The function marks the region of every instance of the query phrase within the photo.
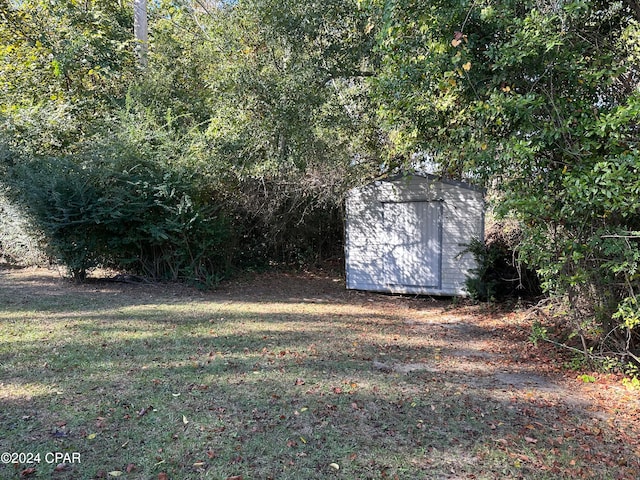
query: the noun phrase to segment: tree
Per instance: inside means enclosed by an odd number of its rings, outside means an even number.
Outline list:
[[[260,0],[245,0],[231,6],[209,11],[209,18],[199,15],[196,23],[201,26],[203,49],[199,53],[209,60],[203,78],[211,93],[207,100],[213,112],[202,141],[216,159],[217,170],[228,186],[231,206],[245,227],[242,240],[278,260],[290,260],[329,248],[334,252],[341,240],[341,203],[344,192],[354,181],[355,172],[377,162],[379,147],[375,117],[371,112],[365,78],[372,73],[372,37],[366,28],[369,15],[352,1],[303,2]]]
[[[134,0],[134,31],[135,39],[137,43],[136,48],[139,57],[139,61],[142,66],[145,66],[147,61],[148,45],[148,32],[147,9],[147,0]]]
[[[597,345],[601,351],[619,351],[624,359],[637,358],[639,342],[637,293],[640,286],[638,264],[640,260],[640,204],[637,199],[640,192],[639,109],[640,53],[636,45],[640,34],[637,2],[570,1],[566,2],[528,1],[419,2],[412,0],[374,1],[384,14],[378,37],[383,63],[375,85],[379,107],[393,136],[395,150],[406,157],[415,152],[427,152],[436,160],[444,176],[465,176],[495,187],[498,193],[494,207],[500,213],[517,217],[524,229],[521,257],[538,270],[548,292],[567,299],[574,314],[573,327],[585,350]]]
[[[108,0],[85,4],[69,2],[40,4],[36,1],[4,6],[0,40],[7,53],[0,68],[7,72],[6,95],[0,107],[6,126],[3,184],[11,186],[12,199],[30,211],[34,224],[47,236],[49,252],[81,278],[96,265],[124,267],[162,278],[218,279],[232,266],[271,261],[305,261],[340,249],[342,234],[341,200],[345,190],[365,172],[377,169],[381,136],[371,108],[365,80],[373,73],[372,34],[368,12],[351,2],[277,2],[269,0],[247,0],[236,2],[178,2],[149,4],[148,19],[151,33],[145,68],[137,62],[131,30],[133,6],[121,7],[116,17],[102,13],[117,6]],[[60,26],[52,33],[45,25]]]
[[[130,30],[131,13],[120,1],[100,0],[85,3],[68,1],[44,2],[32,0],[17,3],[1,0],[0,5],[0,91],[2,95],[0,113],[4,118],[3,126],[15,147],[31,154],[53,154],[71,152],[91,136],[97,127],[105,121],[105,113],[124,100],[126,90],[135,68]]]

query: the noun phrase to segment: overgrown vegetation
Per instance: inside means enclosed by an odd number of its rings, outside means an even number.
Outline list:
[[[124,269],[155,278],[191,280],[211,286],[233,269],[260,266],[270,263],[305,264],[340,254],[342,234],[342,196],[378,158],[379,143],[363,81],[371,46],[361,39],[363,13],[352,12],[343,2],[304,5],[292,11],[275,2],[253,1],[204,9],[190,3],[152,6],[150,13],[153,39],[146,68],[137,66],[129,33],[131,10],[108,0],[89,4],[25,2],[19,6],[3,5],[0,31],[4,52],[3,102],[0,108],[3,177],[8,197],[25,211],[35,233],[43,234],[45,251],[80,281],[97,265]],[[60,28],[33,40],[40,27],[59,23]],[[37,84],[22,89],[24,79],[37,80]],[[292,22],[291,15],[308,18],[306,22]]]
[[[533,298],[541,294],[539,280],[535,272],[530,270],[518,257],[519,246],[522,241],[521,231],[517,222],[510,221],[494,222],[488,227],[483,240],[473,239],[467,250],[474,256],[477,264],[472,277],[468,278],[466,285],[469,294],[472,299],[482,301],[500,301],[509,298]]]
[[[57,158],[53,160],[39,159],[32,162],[22,162],[13,169],[13,176],[31,187],[15,189],[15,196],[22,205],[27,205],[30,218],[47,239],[46,247],[51,258],[57,259],[70,270],[74,279],[83,280],[89,270],[99,266],[125,268],[142,273],[154,279],[170,279],[187,278],[207,282],[211,275],[224,275],[228,222],[217,207],[196,196],[199,192],[193,188],[194,181],[190,178],[176,178],[158,163],[149,164],[138,158],[124,165],[111,161],[67,161]]]
[[[378,47],[384,61],[375,81],[377,97],[389,128],[396,132],[394,146],[397,152],[427,151],[445,174],[481,177],[497,191],[492,199],[498,215],[515,218],[523,229],[518,259],[538,272],[546,293],[562,301],[573,332],[584,341],[584,356],[591,350],[614,351],[627,358],[637,357],[640,340],[637,297],[640,287],[640,210],[640,160],[638,40],[640,33],[640,7],[635,0],[620,2],[587,1],[553,2],[539,1],[463,2],[398,0],[371,0],[383,10],[383,23],[378,35]]]

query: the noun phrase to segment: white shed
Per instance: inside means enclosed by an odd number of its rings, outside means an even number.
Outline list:
[[[431,174],[394,177],[350,190],[346,200],[345,252],[347,289],[437,295],[466,295],[465,282],[471,271],[476,265],[472,255],[464,252],[472,238],[482,239],[484,235],[484,190],[469,184],[437,178]]]

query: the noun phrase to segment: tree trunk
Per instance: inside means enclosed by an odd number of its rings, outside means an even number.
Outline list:
[[[147,6],[147,0],[134,0],[134,32],[136,43],[136,51],[138,54],[140,65],[144,68],[147,64],[148,40]]]

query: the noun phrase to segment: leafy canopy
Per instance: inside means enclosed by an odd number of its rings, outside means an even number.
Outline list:
[[[377,40],[383,63],[374,84],[380,112],[392,134],[394,148],[403,159],[418,151],[430,154],[444,175],[473,178],[495,188],[494,207],[498,214],[515,216],[525,228],[520,257],[538,269],[548,292],[567,296],[575,312],[579,335],[613,339],[630,356],[630,335],[638,341],[638,332],[611,322],[613,312],[617,318],[637,318],[640,248],[640,207],[639,92],[640,28],[637,2],[569,1],[437,1],[391,0],[371,2],[383,11]],[[595,318],[594,326],[584,327],[584,318]]]

